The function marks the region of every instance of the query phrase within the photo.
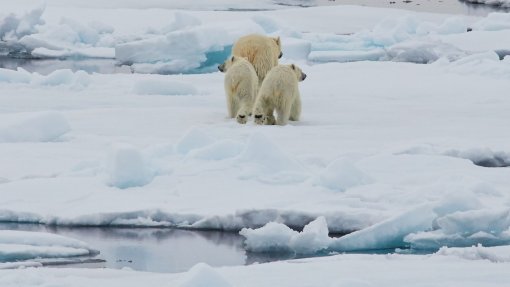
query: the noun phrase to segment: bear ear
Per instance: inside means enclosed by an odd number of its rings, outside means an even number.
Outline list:
[[[294,64],[291,64],[291,67],[294,71],[295,69],[296,68]]]
[[[278,46],[282,45],[281,44],[280,36],[279,36],[275,38],[273,38]]]

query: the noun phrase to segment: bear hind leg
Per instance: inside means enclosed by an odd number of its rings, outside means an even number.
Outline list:
[[[285,105],[281,107],[278,107],[276,110],[277,115],[276,124],[279,125],[285,125],[287,124],[290,117],[291,111],[291,105]]]
[[[301,112],[301,101],[299,95],[298,95],[292,104],[290,115],[289,119],[292,121],[299,121]]]

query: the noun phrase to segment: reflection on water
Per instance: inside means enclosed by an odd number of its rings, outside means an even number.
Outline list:
[[[292,254],[259,254],[247,253],[243,248],[243,237],[235,233],[231,233],[215,231],[196,231],[161,228],[109,228],[87,227],[61,227],[32,224],[0,223],[0,230],[12,230],[33,231],[53,233],[85,241],[92,248],[99,250],[100,254],[92,258],[80,258],[79,260],[67,259],[63,261],[51,260],[42,261],[45,266],[57,265],[61,268],[63,263],[80,263],[67,265],[71,267],[103,267],[120,269],[126,267],[141,271],[162,272],[181,272],[186,271],[199,262],[204,262],[212,266],[230,266],[269,262],[273,261],[297,258]]]

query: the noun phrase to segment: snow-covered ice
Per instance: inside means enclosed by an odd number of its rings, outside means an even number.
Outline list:
[[[88,74],[83,71],[57,70],[47,75],[19,70],[0,69],[0,220],[60,225],[143,226],[241,231],[251,252],[282,251],[305,255],[401,248],[438,252],[432,255],[346,255],[214,270],[201,264],[187,274],[159,275],[129,271],[37,269],[0,271],[0,286],[70,285],[105,286],[114,282],[124,286],[179,284],[190,287],[214,280],[220,286],[406,286],[410,281],[437,286],[506,286],[509,279],[505,245],[510,243],[509,194],[510,175],[508,167],[510,148],[506,131],[509,120],[510,58],[501,56],[501,51],[509,49],[507,14],[492,14],[485,18],[464,17],[351,6],[279,9],[271,11],[206,11],[233,1],[199,1],[203,9],[178,1],[189,10],[164,9],[130,1],[115,9],[100,8],[102,3],[74,0],[75,7],[57,1],[40,8],[25,9],[24,1],[8,4],[0,17],[1,52],[26,57],[86,57],[113,58],[131,65],[134,74]],[[304,108],[302,120],[285,126],[239,125],[227,117],[222,74],[214,69],[229,53],[233,41],[241,35],[256,32],[281,37],[283,44],[283,63],[297,63],[310,76],[299,85]],[[47,247],[31,244],[24,246],[20,240],[8,247],[20,258],[27,254],[80,255],[92,249],[63,244]],[[268,8],[274,4],[265,1],[257,7]],[[330,237],[330,233],[350,233],[342,237]],[[38,266],[36,261],[21,266]],[[153,71],[172,75],[154,75]]]
[[[71,129],[67,120],[63,115],[57,112],[36,112],[34,113],[26,113],[4,114],[1,116],[0,133],[0,142],[49,142],[57,140],[70,131]]]

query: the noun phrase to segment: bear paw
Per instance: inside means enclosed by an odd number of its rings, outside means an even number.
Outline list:
[[[264,124],[265,119],[264,115],[260,114],[255,114],[254,116],[254,120],[255,124],[261,125]]]
[[[236,119],[236,121],[240,124],[246,124],[248,119],[248,116],[245,114],[237,114]]]
[[[270,116],[265,116],[264,119],[264,125],[274,125],[276,124],[276,120],[274,116],[272,115],[268,115]]]

